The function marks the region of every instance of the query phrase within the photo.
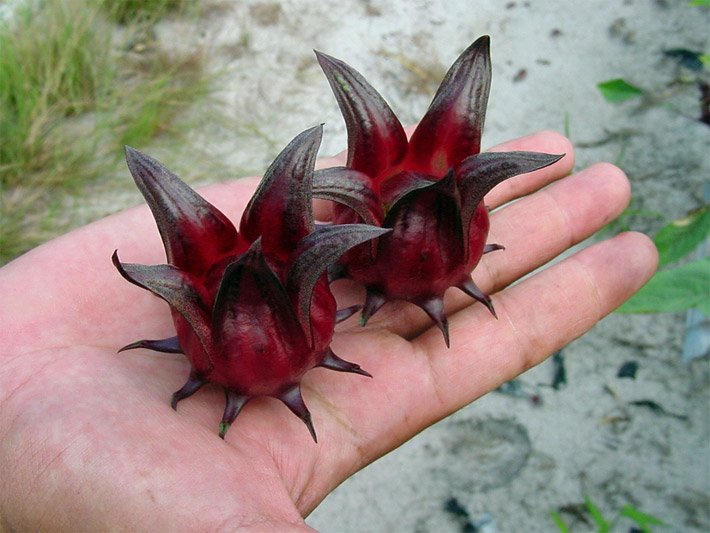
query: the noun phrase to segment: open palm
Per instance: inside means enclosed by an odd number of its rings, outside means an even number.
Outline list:
[[[388,304],[362,329],[353,318],[340,325],[332,346],[335,352],[369,370],[374,379],[315,368],[303,380],[303,392],[320,439],[315,445],[303,424],[278,401],[259,397],[248,404],[223,441],[216,435],[224,400],[220,389],[207,387],[171,411],[169,396],[183,384],[190,366],[183,357],[138,350],[117,355],[118,348],[138,338],[163,338],[175,334],[166,303],[122,280],[111,263],[112,250],[119,248],[124,259],[149,265],[164,262],[160,240],[147,206],[128,210],[85,227],[38,248],[0,270],[0,529],[256,529],[281,530],[306,528],[303,519],[338,483],[428,426],[532,366],[586,331],[636,291],[655,271],[655,251],[648,238],[628,233],[588,248],[510,287],[516,281],[602,227],[623,210],[629,199],[628,183],[621,170],[603,163],[566,178],[573,165],[572,146],[562,137],[546,131],[496,148],[568,154],[553,166],[503,182],[485,199],[492,208],[520,199],[493,214],[489,242],[502,243],[507,250],[486,255],[474,275],[476,284],[493,297],[499,319],[493,319],[486,308],[453,288],[446,297],[452,344],[447,350],[440,333],[421,310],[409,304]],[[252,178],[205,188],[200,193],[235,221],[257,185]],[[362,289],[342,280],[332,286],[341,307],[362,301]]]

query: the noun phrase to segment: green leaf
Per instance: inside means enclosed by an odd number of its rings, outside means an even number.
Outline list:
[[[588,496],[585,496],[585,504],[589,513],[594,521],[597,525],[598,529],[598,533],[608,533],[611,527],[611,525],[603,516],[600,510]]]
[[[706,68],[710,68],[710,54],[701,54],[699,57],[700,60]]]
[[[672,222],[660,230],[654,240],[659,252],[659,268],[680,259],[692,251],[710,235],[710,204],[692,212],[686,217]]]
[[[615,103],[638,97],[644,95],[644,91],[641,89],[631,84],[623,79],[619,78],[599,83],[597,86],[604,98],[609,102]]]
[[[697,307],[707,315],[710,310],[710,256],[684,265],[677,268],[656,273],[650,281],[637,293],[617,310],[622,313],[655,313],[684,311],[690,308]]]
[[[651,533],[650,525],[657,525],[661,526],[665,525],[663,521],[653,516],[643,512],[628,504],[621,509],[620,514],[622,516],[628,517],[641,527],[644,533]]]
[[[692,0],[689,4],[690,6],[699,7],[710,7],[710,0]]]
[[[561,516],[557,511],[552,511],[551,516],[553,521],[561,533],[571,533],[571,531]]]

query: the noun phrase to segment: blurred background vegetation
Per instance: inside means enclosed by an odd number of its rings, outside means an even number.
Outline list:
[[[210,94],[211,78],[205,71],[203,52],[199,50],[169,54],[155,46],[154,25],[166,17],[195,17],[200,5],[193,0],[100,0],[89,2],[78,0],[29,1],[0,5],[0,184],[0,265],[38,244],[65,231],[73,224],[63,204],[86,184],[119,168],[124,145],[141,146],[158,137],[177,144],[185,127],[177,124],[177,119],[186,108]]]

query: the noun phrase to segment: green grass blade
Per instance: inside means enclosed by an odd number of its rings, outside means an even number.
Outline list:
[[[561,533],[571,533],[571,531],[567,525],[564,521],[559,512],[555,511],[551,511],[551,517],[556,526]]]
[[[596,524],[598,528],[598,533],[607,533],[610,531],[611,525],[604,517],[600,510],[588,496],[585,496],[585,505],[590,515]]]
[[[651,533],[651,525],[665,526],[664,522],[658,518],[649,514],[643,512],[628,504],[620,510],[620,515],[629,518],[639,525],[644,533]]]

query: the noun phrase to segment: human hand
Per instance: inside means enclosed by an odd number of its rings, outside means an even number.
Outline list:
[[[655,272],[656,252],[648,238],[631,232],[592,246],[515,285],[509,285],[596,231],[622,211],[629,199],[629,185],[621,170],[604,163],[563,179],[573,167],[573,149],[565,139],[546,131],[495,148],[568,154],[553,166],[502,182],[485,200],[492,208],[520,198],[492,215],[489,241],[504,244],[507,250],[486,255],[473,275],[477,285],[492,295],[499,320],[492,319],[486,308],[455,290],[446,293],[452,345],[447,350],[439,332],[420,309],[405,303],[388,304],[361,329],[352,318],[339,326],[332,345],[335,352],[373,373],[373,379],[314,369],[305,376],[302,389],[319,435],[318,445],[280,402],[264,397],[250,401],[222,442],[216,434],[224,399],[218,387],[207,387],[179,405],[177,414],[170,409],[169,396],[183,384],[190,366],[183,357],[138,350],[117,355],[116,349],[138,338],[162,338],[175,334],[166,303],[125,282],[111,265],[112,250],[119,248],[126,260],[147,264],[164,263],[161,242],[148,208],[144,206],[119,213],[41,246],[0,270],[0,443],[0,528],[11,530],[42,529],[258,529],[283,531],[307,528],[303,519],[337,484],[428,426],[521,373],[583,333],[635,292]],[[246,179],[205,188],[199,192],[235,221],[258,182]],[[332,287],[342,307],[363,301],[361,288],[341,280]]]

